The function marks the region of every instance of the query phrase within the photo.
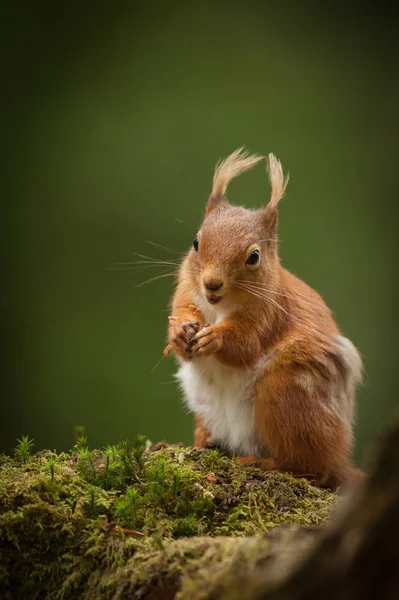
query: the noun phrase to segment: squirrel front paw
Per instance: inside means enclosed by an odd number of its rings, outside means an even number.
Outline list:
[[[170,319],[170,339],[171,349],[179,356],[186,360],[190,358],[192,350],[191,349],[190,343],[194,337],[199,331],[201,324],[197,321],[183,321],[181,322],[177,320],[171,321]]]
[[[202,330],[193,337],[190,343],[191,352],[189,356],[190,360],[197,357],[204,356],[208,356],[213,354],[221,349],[223,342],[223,335],[220,327],[212,325],[206,325]]]

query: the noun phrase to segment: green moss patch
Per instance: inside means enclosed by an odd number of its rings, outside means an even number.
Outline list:
[[[169,446],[153,451],[147,449],[145,439],[139,436],[136,441],[107,447],[103,451],[89,449],[85,438],[81,438],[69,454],[46,451],[30,455],[32,449],[26,440],[21,450],[21,441],[14,457],[0,456],[0,597],[34,599],[43,598],[174,598],[206,598],[211,585],[216,590],[225,570],[243,553],[251,561],[251,547],[259,558],[270,553],[270,542],[264,534],[279,525],[315,526],[324,523],[329,516],[336,495],[284,474],[264,471],[257,467],[243,467],[217,450],[207,450]],[[154,595],[161,584],[165,595]],[[203,575],[206,567],[210,576]]]

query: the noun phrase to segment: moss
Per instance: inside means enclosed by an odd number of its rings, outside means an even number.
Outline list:
[[[266,558],[271,552],[271,542],[264,534],[279,525],[315,526],[328,520],[335,496],[288,475],[264,471],[257,467],[244,467],[218,451],[168,446],[152,452],[146,448],[145,438],[139,437],[135,442],[106,447],[103,451],[89,449],[86,438],[81,437],[69,455],[45,451],[32,455],[25,451],[12,457],[0,456],[0,596],[33,600],[41,598],[150,598],[159,585],[164,585],[165,597],[196,598],[209,597],[210,589],[216,590],[234,562],[254,561],[251,552],[256,548],[257,561]]]

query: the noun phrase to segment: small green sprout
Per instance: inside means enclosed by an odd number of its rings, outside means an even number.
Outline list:
[[[76,447],[78,451],[78,452],[82,450],[88,450],[88,441],[86,436],[82,435],[80,435],[77,439],[76,443]]]
[[[96,476],[95,465],[93,454],[86,446],[82,446],[78,451],[77,471],[87,482],[92,483],[94,482]]]
[[[166,507],[167,501],[171,490],[173,494],[173,490],[166,480],[166,474],[165,470],[166,468],[167,462],[164,458],[160,458],[156,467],[152,470],[151,481],[153,493],[154,497],[161,506]]]
[[[119,520],[125,521],[128,515],[128,506],[126,500],[122,499],[117,502],[115,510],[115,514],[116,518],[121,519]]]
[[[29,435],[25,435],[20,438],[22,439],[17,439],[18,443],[14,450],[15,457],[25,463],[31,454],[34,446],[34,440],[29,439]]]
[[[189,536],[191,536],[197,534],[198,530],[198,523],[196,518],[195,515],[188,515],[185,519],[182,524],[182,528],[183,532],[184,533]]]
[[[127,498],[131,506],[135,524],[137,521],[137,507],[139,503],[140,499],[139,491],[135,488],[129,488],[127,492]]]
[[[118,449],[116,445],[107,444],[104,448],[104,454],[110,458],[116,458],[118,455]]]
[[[127,496],[132,505],[138,504],[137,503],[139,497],[139,493],[137,489],[135,488],[129,488],[129,489],[127,492]]]
[[[90,516],[94,516],[97,512],[96,501],[97,492],[97,488],[95,486],[91,486],[88,492],[88,498],[86,502],[85,503],[85,509],[86,514]]]
[[[89,457],[90,453],[90,452],[86,446],[83,446],[78,448],[78,453],[79,459],[85,460]]]
[[[146,439],[144,435],[138,434],[134,443],[133,444],[133,452],[132,450],[133,457],[140,469],[144,469],[144,464],[143,455],[146,449]]]
[[[157,466],[154,470],[153,475],[153,480],[162,486],[165,485],[165,469],[167,462],[165,458],[160,458],[158,462]]]
[[[146,443],[146,437],[142,434],[137,434],[135,442],[136,447],[137,446],[144,447],[145,449]]]
[[[135,470],[132,460],[131,451],[131,447],[129,441],[123,441],[120,447],[120,460],[124,471],[125,477],[129,479],[134,476]]]
[[[47,461],[47,465],[49,469],[51,477],[51,482],[53,482],[55,473],[56,461],[54,457],[50,457]]]
[[[167,503],[167,499],[168,497],[166,489],[162,486],[156,482],[153,482],[153,494],[156,500],[161,506],[165,508]]]
[[[106,446],[104,450],[105,460],[105,467],[103,481],[103,486],[106,491],[108,488],[108,477],[110,466],[110,460],[113,455],[114,455],[113,450],[110,446]]]

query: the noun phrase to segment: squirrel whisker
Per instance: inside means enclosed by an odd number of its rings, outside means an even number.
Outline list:
[[[265,299],[279,308],[285,313],[289,316],[289,312],[285,309],[277,302],[268,296],[259,292],[254,290],[248,286],[245,286],[241,284],[238,284],[239,286],[240,287],[256,297],[260,298],[261,299]]]
[[[159,249],[164,251],[169,252],[176,254],[180,256],[184,256],[186,254],[174,250],[156,243],[149,240],[146,240],[147,243]]]
[[[136,254],[135,255],[137,256],[145,260],[143,261],[154,263],[152,264],[161,263],[171,264],[175,266],[181,266],[178,262],[170,260],[161,259],[157,259],[152,257],[148,257],[144,255]],[[139,262],[141,261],[131,261],[131,265]]]
[[[122,267],[118,270],[140,270],[144,268],[159,267],[174,267],[178,268],[181,266],[177,263],[175,263],[168,261],[157,261],[159,262],[151,261],[137,261],[129,263],[117,263]],[[201,273],[201,269],[197,267],[195,272]]]
[[[162,274],[147,280],[136,285],[134,289],[140,288],[150,284],[151,283],[163,278],[170,277],[176,277],[179,275],[175,272],[171,273],[168,273]]]
[[[247,280],[239,280],[239,282],[248,283],[250,283],[256,285],[264,285],[259,282],[250,282]],[[296,290],[295,293],[296,294],[295,297],[296,299],[296,296],[301,296],[305,298],[307,298],[309,297],[304,294],[303,294]],[[290,288],[282,287],[281,289],[282,289],[286,290]],[[322,303],[322,301],[320,298],[320,303]],[[317,306],[316,304],[315,306]]]
[[[153,373],[160,363],[165,357],[163,354],[161,357],[154,366],[151,370],[151,373]]]
[[[174,271],[160,274],[136,285],[134,289],[140,288],[150,284],[160,279],[167,277],[178,277],[179,273],[177,269]]]
[[[268,287],[263,285],[256,282],[249,282],[245,281],[245,285],[249,285],[253,289],[257,291],[264,291],[290,299],[299,301],[309,305],[310,306],[317,308],[321,306],[321,304],[315,304],[303,299],[296,296],[284,294],[280,292],[275,291]],[[244,283],[244,281],[236,281],[235,284]]]
[[[149,261],[141,260],[139,261],[132,261],[128,262],[116,263],[116,266],[129,266],[133,267],[136,265],[140,266],[141,265],[148,265],[161,266],[165,265],[178,266],[180,264],[169,261]]]
[[[177,265],[166,263],[154,263],[138,262],[140,263],[132,264],[126,264],[126,266],[121,266],[119,270],[139,270],[146,269],[154,267],[168,267],[166,268],[177,266]]]
[[[139,272],[140,272],[149,268],[154,265],[143,266],[141,265],[132,266],[127,264],[125,267],[123,264],[119,267],[119,263],[116,263],[114,267],[110,267],[105,270],[110,271],[122,271],[135,270],[137,274]]]
[[[125,266],[133,269],[142,265],[153,266],[172,266],[180,268],[180,263],[174,261],[154,259],[153,257],[149,257],[136,253],[134,254],[144,260],[140,260],[125,262],[116,263],[116,265],[121,266]],[[199,274],[202,270],[198,264],[199,263],[194,263],[194,267]]]

